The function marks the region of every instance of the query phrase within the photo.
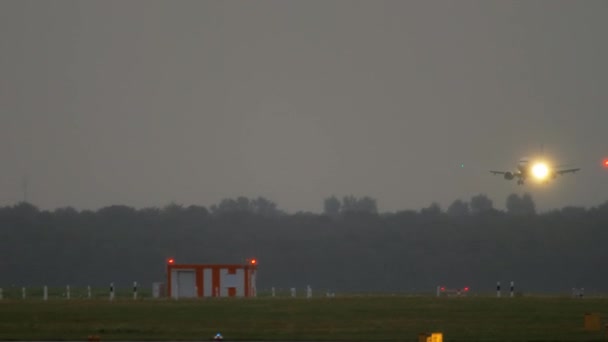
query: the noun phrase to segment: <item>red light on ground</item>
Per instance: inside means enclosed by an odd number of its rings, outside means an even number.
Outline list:
[[[253,265],[256,265],[257,264],[257,260],[255,259],[253,259],[249,262]]]
[[[464,291],[467,292],[469,291],[469,287],[464,287]]]
[[[441,287],[441,291],[445,291],[445,287]]]
[[[170,259],[169,258],[167,262],[169,263],[167,264],[174,264],[174,260],[175,259],[171,258]]]
[[[608,159],[605,159],[603,162],[603,166],[606,167],[608,167]]]

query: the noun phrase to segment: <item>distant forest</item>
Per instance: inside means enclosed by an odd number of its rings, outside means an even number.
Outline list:
[[[490,198],[480,193],[468,201],[456,200],[445,210],[435,203],[418,211],[409,210],[379,214],[375,198],[331,197],[324,200],[322,214],[302,212],[288,214],[278,209],[276,203],[264,198],[246,198],[226,199],[211,207],[172,205],[161,208],[136,209],[116,204],[93,211],[65,208],[45,212],[26,202],[0,208],[0,287],[41,286],[106,286],[111,282],[126,288],[135,281],[149,288],[152,282],[165,280],[165,261],[171,256],[179,263],[243,263],[252,256],[259,260],[258,289],[303,288],[309,285],[316,291],[353,292],[399,292],[414,293],[433,292],[438,285],[454,288],[470,287],[474,293],[492,293],[497,280],[505,284],[514,280],[518,291],[526,293],[570,293],[571,289],[583,287],[587,293],[608,293],[608,202],[593,208],[567,207],[538,215],[531,195],[511,195],[507,198],[505,211],[495,209]]]

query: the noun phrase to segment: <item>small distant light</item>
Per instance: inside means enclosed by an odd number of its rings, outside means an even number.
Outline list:
[[[255,259],[253,259],[249,262],[253,265],[257,264],[257,260]]]
[[[460,168],[464,168],[464,164],[459,165],[462,167]]]
[[[469,287],[464,287],[464,291],[467,292],[469,291]]]
[[[603,163],[604,167],[608,167],[608,159],[605,159]]]
[[[168,259],[168,264],[174,264],[175,260],[173,258],[169,258],[171,259]]]
[[[445,291],[445,287],[441,287],[441,291]]]

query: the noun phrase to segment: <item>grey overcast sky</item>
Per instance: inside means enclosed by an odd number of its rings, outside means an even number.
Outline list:
[[[0,205],[11,205],[23,199],[22,180],[27,179],[28,201],[44,209],[72,206],[78,209],[95,209],[116,203],[137,207],[163,206],[169,203],[211,205],[231,196],[267,197],[289,212],[322,210],[323,199],[333,194],[376,197],[381,211],[423,208],[436,200],[444,209],[453,201],[485,192],[502,209],[508,194],[530,192],[541,211],[572,205],[591,207],[608,200],[608,170],[601,168],[601,160],[608,155],[608,68],[608,1],[194,1],[52,1],[0,0]],[[579,174],[563,176],[546,186],[530,185],[520,187],[486,171],[513,168],[520,157],[538,154],[541,143],[551,160],[583,167]]]

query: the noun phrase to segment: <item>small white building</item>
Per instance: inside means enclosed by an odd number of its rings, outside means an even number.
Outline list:
[[[167,291],[168,297],[176,299],[183,298],[220,297],[256,297],[256,279],[257,263],[254,258],[244,265],[234,264],[175,264],[171,258],[167,264]]]

